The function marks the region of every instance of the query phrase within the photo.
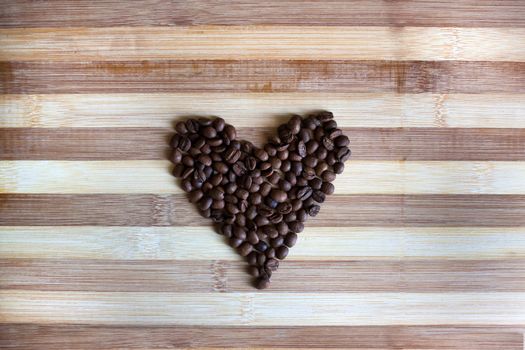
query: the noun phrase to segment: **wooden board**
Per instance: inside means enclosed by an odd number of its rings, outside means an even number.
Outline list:
[[[518,0],[295,1],[189,1],[149,0],[141,2],[106,0],[88,1],[5,1],[0,9],[0,348],[27,349],[308,348],[383,349],[524,349],[525,323],[525,2]],[[239,136],[260,145],[290,113],[303,113],[318,109],[330,109],[350,138],[353,155],[344,174],[336,179],[336,194],[327,200],[319,215],[310,221],[267,291],[253,290],[243,262],[194,210],[169,174],[167,141],[178,118],[193,115],[220,115],[239,128]]]

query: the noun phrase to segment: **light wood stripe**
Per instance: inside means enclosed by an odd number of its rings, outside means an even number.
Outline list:
[[[317,60],[313,61],[297,60],[276,61],[216,60],[171,61],[67,62],[0,62],[0,77],[4,84],[0,86],[0,92],[5,94],[100,93],[221,92],[306,92],[375,93],[379,92],[420,93],[424,92],[477,94],[482,93],[525,93],[525,62],[414,61],[351,61]]]
[[[525,162],[502,162],[436,161],[431,162],[357,161],[346,162],[346,170],[334,182],[337,194],[525,194]],[[129,161],[0,161],[0,177],[5,179],[1,189],[2,193],[60,193],[64,194],[85,193],[174,193],[179,194],[184,193],[170,173],[172,166],[169,161],[139,160]]]
[[[77,292],[0,291],[3,307],[1,323],[66,323],[142,325],[200,325],[233,326],[237,325],[274,326],[294,324],[298,326],[347,325],[425,325],[449,323],[475,325],[511,325],[525,323],[525,293],[512,292],[484,293],[272,293],[193,293]],[[275,314],[275,310],[280,310],[278,318]]]
[[[25,348],[56,349],[57,339],[70,348],[81,349],[139,349],[216,347],[221,348],[247,347],[251,349],[261,347],[284,348],[311,348],[380,349],[434,350],[439,349],[522,350],[523,342],[523,327],[515,326],[464,326],[449,324],[438,326],[351,326],[347,327],[335,326],[319,326],[297,327],[290,326],[268,327],[234,327],[156,326],[130,326],[43,324],[0,324],[0,333],[10,337],[0,337],[0,346]]]
[[[503,226],[525,226],[525,196],[521,195],[363,195],[341,196],[336,195],[329,198],[323,205],[320,215],[308,222],[309,227],[330,226],[344,227],[353,226],[384,226],[388,227],[403,226],[427,227],[432,226],[486,226],[490,227]],[[31,225],[36,226],[75,226],[79,225],[104,226],[203,226],[202,218],[183,195],[121,194],[77,194],[73,195],[59,194],[0,194],[0,208],[2,212],[0,219],[0,225],[23,226]]]
[[[272,278],[272,287],[268,292],[442,292],[525,292],[525,254],[523,259],[501,260],[390,260],[314,261],[288,260],[281,262],[279,270]],[[18,259],[0,259],[0,290],[76,291],[95,292],[224,292],[253,291],[252,279],[246,272],[246,263],[214,260],[165,261],[137,260],[86,260],[58,258],[30,260]]]
[[[326,221],[323,227],[311,227],[315,220],[311,220],[300,235],[297,245],[291,250],[287,260],[314,260],[333,261],[355,259],[363,260],[416,259],[525,259],[525,228],[515,227],[496,227],[492,228],[474,227],[409,227],[405,228],[387,227],[330,227]],[[142,260],[216,260],[241,261],[239,255],[225,243],[223,237],[215,233],[212,227],[36,227],[32,226],[22,227],[0,226],[0,257],[4,259],[25,258],[30,259],[59,258],[67,259]]]
[[[410,94],[380,93],[262,93],[187,93],[175,93],[61,94],[27,95],[0,95],[1,127],[43,127],[47,128],[70,127],[141,127],[172,128],[176,118],[194,115],[207,116],[211,114],[221,116],[238,128],[273,127],[286,120],[290,113],[304,114],[320,108],[333,111],[339,125],[346,128],[367,127],[502,128],[525,128],[525,95],[513,93],[505,94],[485,93],[481,95],[473,94],[434,94],[430,93]]]
[[[349,60],[421,60],[506,61],[525,61],[525,28],[453,28],[431,27],[360,27],[342,26],[334,27],[312,26],[201,26],[196,27],[127,27],[93,28],[28,28],[0,29],[0,61],[73,61],[106,60],[110,61],[135,60],[205,59],[263,59],[286,60],[294,59],[309,60],[340,59]]]
[[[483,0],[474,1],[470,0],[429,2],[420,0],[414,1],[379,2],[371,0],[354,1],[350,4],[344,1],[333,1],[321,3],[316,1],[302,1],[299,7],[296,1],[267,0],[262,7],[258,1],[230,1],[222,0],[204,3],[198,2],[160,0],[150,0],[139,3],[113,0],[95,1],[81,4],[64,0],[47,1],[43,3],[27,0],[18,0],[4,5],[0,14],[0,27],[66,27],[85,26],[88,22],[90,27],[121,26],[176,26],[199,25],[248,25],[261,24],[284,25],[313,25],[336,26],[346,25],[377,26],[503,27],[525,27],[525,7],[520,0],[497,1]]]
[[[452,160],[475,161],[525,161],[525,128],[407,128],[343,128],[343,132],[351,139],[352,160],[385,160],[432,161],[437,160],[448,161]],[[0,128],[0,160],[149,160],[168,159],[170,152],[168,140],[174,133],[174,128],[89,128]],[[260,146],[267,142],[268,136],[276,133],[276,127],[247,128],[237,128],[237,138],[249,140],[256,145]]]

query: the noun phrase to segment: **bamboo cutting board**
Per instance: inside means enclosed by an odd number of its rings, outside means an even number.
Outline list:
[[[4,1],[0,10],[0,348],[30,349],[290,348],[413,349],[524,349],[525,320],[525,4],[522,0],[276,1],[61,1]],[[290,113],[303,113],[316,109],[331,110],[351,140],[353,155],[344,174],[336,180],[336,195],[329,198],[316,218],[310,219],[297,244],[272,280],[271,288],[262,292],[252,288],[243,262],[191,207],[169,173],[167,142],[177,118],[192,115],[219,115],[238,128],[240,136],[260,145]]]

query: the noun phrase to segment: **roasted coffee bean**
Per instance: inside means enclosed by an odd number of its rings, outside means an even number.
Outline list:
[[[322,122],[326,122],[333,119],[333,113],[328,111],[320,111],[322,112],[318,112],[315,116],[318,120]]]
[[[178,121],[175,127],[175,130],[180,134],[186,134],[188,131],[186,127],[185,122],[180,121],[179,123]]]
[[[321,177],[324,182],[331,182],[335,180],[336,176],[337,175],[333,172],[329,170],[327,170],[323,172]]]
[[[229,240],[229,245],[234,248],[238,248],[243,242],[242,240],[235,237],[231,237]]]
[[[228,140],[232,141],[236,139],[236,131],[234,127],[231,125],[227,124],[224,126],[224,130],[223,130],[225,135]]]
[[[319,203],[323,203],[325,201],[326,197],[325,193],[319,190],[315,190],[312,194],[312,196],[313,200]]]
[[[282,260],[286,258],[289,252],[289,250],[287,246],[283,245],[278,248],[277,248],[275,256],[280,260]]]
[[[227,237],[231,237],[232,236],[232,232],[233,226],[230,224],[224,224],[221,226],[220,233],[221,234]]]
[[[214,200],[211,207],[213,209],[224,209],[225,205],[225,201],[223,200]]]
[[[338,147],[344,147],[349,145],[349,141],[348,137],[344,135],[341,135],[336,138],[335,137],[334,144]]]
[[[268,244],[261,240],[256,244],[255,244],[254,248],[258,251],[261,252],[265,252],[268,248]]]
[[[272,157],[270,160],[272,168],[277,169],[281,168],[282,162],[279,158],[275,157]]]
[[[313,135],[311,130],[306,128],[302,128],[304,129],[301,129],[297,137],[305,143],[308,143],[312,138]]]
[[[304,229],[304,225],[302,222],[298,221],[293,221],[288,224],[288,225],[291,232],[298,233],[302,232]]]
[[[328,133],[328,137],[333,140],[338,137],[342,135],[342,130],[340,129],[334,128]]]
[[[256,282],[256,288],[261,290],[264,289],[268,288],[270,285],[270,279],[267,277],[259,277]]]
[[[307,186],[308,184],[308,180],[302,176],[300,177],[298,177],[297,180],[296,185],[299,186]]]
[[[301,117],[297,115],[293,115],[289,120],[287,124],[288,127],[292,134],[298,134],[301,129],[301,125],[302,119]]]
[[[287,149],[286,149],[279,151],[277,154],[277,158],[278,158],[282,161],[287,160],[289,157],[289,150]]]
[[[293,200],[292,199],[291,205],[292,203],[292,211],[296,211],[300,209],[303,205],[303,200],[302,200],[298,198]]]
[[[213,198],[215,200],[223,200],[224,198],[225,193],[223,189],[220,187],[214,187],[209,193],[212,199]]]
[[[254,277],[256,277],[256,278],[260,276],[259,269],[258,267],[254,266],[249,266],[248,269],[248,273]],[[250,252],[250,254],[249,257],[251,254]]]
[[[321,188],[322,184],[322,180],[316,177],[308,182],[309,186],[314,190],[319,190]]]
[[[292,204],[288,202],[284,202],[284,203],[279,204],[277,208],[276,207],[277,212],[283,215],[285,215],[291,212],[292,210]]]
[[[260,227],[265,226],[269,224],[269,219],[266,217],[259,215],[255,218],[255,222],[258,227]]]
[[[319,176],[322,176],[320,175],[330,167],[326,161],[322,161],[320,162],[319,162],[315,169],[316,174]]]
[[[283,218],[283,219],[289,226],[289,222],[290,223],[297,220],[296,212],[290,212],[290,213],[285,215]]]
[[[310,216],[314,217],[318,214],[320,210],[320,206],[318,205],[313,205],[309,207],[308,206],[307,212]]]
[[[232,203],[226,203],[225,208],[227,212],[233,215],[234,215],[240,212],[239,208],[234,204]]]
[[[337,174],[342,174],[344,170],[344,163],[340,162],[336,162],[333,166],[334,172]]]
[[[281,203],[287,200],[287,193],[281,190],[275,189],[271,191],[271,195],[270,193],[272,199],[279,203]]]
[[[214,162],[212,166],[214,170],[223,175],[227,173],[229,169],[227,165],[225,163],[221,162]]]
[[[290,152],[289,155],[288,159],[293,162],[296,161],[294,162],[299,162],[303,159],[302,158],[300,155],[295,152]]]
[[[321,141],[323,146],[329,151],[333,150],[334,148],[334,141],[333,141],[329,138],[325,136],[323,136]]]
[[[287,234],[284,240],[284,244],[288,247],[290,248],[294,246],[296,243],[298,237],[296,233],[295,233],[292,232]]]
[[[273,224],[276,224],[282,221],[283,219],[283,218],[282,214],[278,213],[279,212],[275,212],[268,217],[269,221]]]
[[[198,161],[206,166],[211,166],[212,164],[212,160],[210,156],[205,154],[201,154],[197,159]]]
[[[246,168],[251,171],[255,169],[257,164],[257,162],[255,158],[250,156],[251,157],[247,157],[244,163],[245,163]]]
[[[199,149],[205,145],[206,143],[205,139],[200,137],[196,137],[194,141],[192,141],[192,147]]]
[[[282,172],[286,172],[290,171],[291,167],[291,162],[289,160],[285,160],[283,161],[282,161],[280,169]]]
[[[235,193],[235,194],[239,199],[246,200],[249,196],[250,194],[246,189],[240,188],[239,187]]]
[[[307,167],[314,168],[316,167],[318,163],[318,159],[314,156],[313,155],[309,155],[303,159],[303,164],[307,166]]]
[[[237,189],[237,185],[234,183],[227,183],[225,186],[225,192],[228,194],[234,194]]]
[[[326,160],[326,161],[329,166],[333,166],[337,161],[336,156],[334,153],[335,152],[331,152],[327,155]]]
[[[214,186],[219,186],[221,183],[223,179],[223,176],[220,174],[214,174],[209,180],[210,183]]]
[[[212,198],[208,197],[203,197],[199,202],[199,209],[201,210],[205,210],[210,208],[213,201]]]
[[[291,163],[291,169],[290,171],[297,176],[299,176],[301,173],[303,169],[303,166],[301,162],[295,162],[295,161]]]
[[[201,129],[200,134],[206,138],[209,139],[215,138],[217,136],[217,132],[215,128],[211,126],[205,126],[205,127]]]
[[[270,259],[275,258],[275,253],[276,253],[274,248],[270,248],[266,250],[265,254],[267,259]]]
[[[199,190],[195,190],[195,191],[190,192],[188,196],[189,200],[191,203],[195,203],[199,201],[203,196],[203,191]]]
[[[190,179],[184,179],[181,183],[181,187],[185,192],[189,192],[193,191],[193,187]]]
[[[321,191],[326,194],[329,195],[333,194],[335,189],[333,184],[329,182],[324,182],[321,187]]]
[[[216,131],[218,132],[222,132],[226,124],[224,119],[222,118],[217,118],[213,120],[212,124]]]
[[[175,149],[171,154],[170,160],[175,164],[177,164],[181,162],[182,158],[182,154],[180,150],[179,149]]]
[[[305,143],[301,140],[302,141],[299,141],[297,145],[296,152],[300,158],[302,158],[306,157],[307,153],[306,147]],[[290,159],[293,160],[295,159]]]
[[[300,209],[296,214],[297,220],[301,222],[305,222],[307,219],[308,215],[305,209]]]
[[[185,169],[184,165],[180,164],[178,164],[174,167],[173,174],[176,177],[182,177],[182,175]]]
[[[334,129],[337,129],[338,126],[335,120],[334,121],[333,119],[323,123],[323,126],[326,131],[330,132]]]
[[[313,191],[311,190],[313,189],[308,186],[307,186],[300,188],[297,193],[297,199],[303,201],[311,196]]]
[[[290,130],[287,126],[283,124],[284,125],[279,126],[278,129],[278,134],[280,139],[282,143],[290,143],[293,141],[294,137],[293,133]]]
[[[342,147],[336,152],[336,156],[337,160],[344,163],[345,161],[349,159],[351,155],[351,151],[347,148],[349,147]]]
[[[244,242],[239,246],[238,251],[241,256],[246,256],[253,251],[253,245],[247,242]]]
[[[232,164],[236,163],[239,159],[241,155],[241,151],[238,149],[230,145],[230,146],[225,152],[224,156],[224,160],[228,163]]]
[[[284,240],[283,236],[278,235],[277,237],[273,238],[270,242],[270,246],[274,248],[277,248],[284,244]]]
[[[306,145],[306,153],[309,155],[313,154],[318,148],[319,147],[319,143],[315,140],[310,140]]]
[[[326,157],[328,153],[325,147],[320,146],[316,151],[315,153],[316,157],[320,160],[324,160]]]

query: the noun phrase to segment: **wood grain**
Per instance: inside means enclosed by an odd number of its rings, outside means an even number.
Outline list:
[[[525,61],[525,28],[454,28],[432,27],[378,27],[340,26],[336,27],[320,26],[220,26],[174,27],[46,28],[26,28],[0,29],[0,61],[84,61],[97,60],[101,61],[196,60],[204,58],[218,60],[246,59],[299,60],[325,60],[328,52],[331,59],[346,60],[422,60],[431,61],[448,60],[471,61]]]
[[[73,323],[123,325],[182,325],[237,326],[285,326],[291,324],[299,326],[348,325],[427,325],[452,323],[462,325],[516,325],[525,323],[525,292],[481,292],[416,293],[301,293],[301,299],[292,293],[184,293],[158,292],[154,294],[135,292],[91,292],[25,291],[0,291],[3,302],[1,323]],[[275,310],[279,310],[280,317],[275,317]]]
[[[383,226],[392,227],[404,225],[421,227],[438,226],[485,226],[489,227],[525,225],[525,196],[521,195],[361,195],[333,196],[323,204],[322,215],[309,221],[308,226]],[[182,195],[114,194],[0,194],[0,208],[4,214],[0,218],[0,225],[13,226],[49,226],[87,225],[102,226],[164,226],[179,225],[197,226],[202,225],[202,218],[193,207],[188,205],[186,198]]]
[[[431,161],[427,162],[417,161],[355,161],[347,162],[345,172],[337,176],[334,184],[339,194],[520,194],[525,194],[525,162],[509,162]],[[0,177],[5,179],[0,191],[4,193],[60,193],[64,194],[87,193],[127,193],[184,194],[177,181],[170,173],[173,166],[168,160],[100,161],[20,161],[3,161],[0,165]],[[141,179],[140,183],[135,182],[137,178]]]
[[[437,326],[408,326],[404,325],[386,326],[312,326],[304,327],[290,326],[268,327],[238,327],[152,326],[130,326],[51,324],[0,324],[0,345],[22,348],[55,348],[58,338],[65,347],[80,349],[125,349],[206,348],[232,348],[230,344],[238,344],[239,348],[249,347],[254,349],[267,348],[287,349],[314,348],[377,349],[426,349],[431,350],[468,349],[491,350],[495,348],[503,350],[522,350],[522,326],[507,327],[482,325],[478,326],[455,325],[449,323]]]
[[[210,2],[188,1],[148,0],[140,3],[109,0],[80,3],[62,0],[45,1],[45,3],[26,0],[5,3],[0,12],[0,27],[67,27],[84,26],[88,22],[90,27],[123,26],[177,26],[200,25],[253,25],[270,24],[274,25],[373,26],[425,26],[456,27],[525,27],[525,7],[520,0],[497,1],[487,0],[476,1],[472,0],[430,2],[422,0],[406,0],[393,2],[378,2],[370,0],[354,1],[350,3],[338,0],[320,3],[316,1],[286,1],[268,0],[261,6],[260,2],[242,0],[230,1],[222,0]]]
[[[398,259],[410,260],[475,260],[479,259],[494,260],[519,260],[525,258],[525,229],[518,227],[362,227],[332,227],[328,222],[319,228],[319,221],[324,218],[320,217],[310,221],[286,261],[329,261],[334,262],[351,260],[386,261]],[[139,261],[190,261],[205,260],[242,261],[235,251],[225,244],[223,237],[215,233],[212,227],[206,226],[190,227],[186,226],[162,227],[110,227],[76,226],[58,227],[6,226],[0,228],[0,258],[7,259],[89,259]],[[191,234],[192,240],[186,238]],[[318,216],[326,216],[325,212]]]
[[[502,260],[422,260],[404,261],[394,260],[310,261],[292,260],[281,263],[278,274],[271,278],[273,283],[270,293],[285,292],[301,293],[306,292],[501,292],[525,292],[525,253],[522,259]],[[225,292],[252,291],[251,277],[246,274],[245,263],[214,260],[204,261],[150,261],[63,259],[0,259],[0,290],[78,291],[99,292]]]
[[[206,60],[201,55],[198,60],[154,61],[149,60],[143,61],[46,62],[42,61],[27,62],[15,61],[0,62],[0,92],[7,94],[89,93],[226,92],[338,92],[343,93],[358,92],[376,93],[381,92],[414,93],[432,92],[437,93],[525,93],[525,62],[417,61],[390,61],[380,60],[360,61],[328,60],[292,60],[280,61],[258,60]]]
[[[198,93],[179,92],[175,93],[135,93],[71,94],[16,95],[0,95],[0,111],[9,118],[0,118],[0,127],[88,128],[117,127],[121,128],[140,127],[146,131],[153,127],[173,130],[173,124],[180,118],[198,115],[203,116],[216,115],[221,116],[238,128],[268,127],[273,128],[286,121],[291,113],[305,114],[315,110],[324,109],[332,111],[337,119],[338,125],[347,128],[366,127],[487,128],[506,128],[505,132],[520,132],[511,128],[525,128],[525,95],[516,93],[500,94],[489,93],[475,94],[440,94],[426,93],[408,94],[386,93],[330,93],[320,92],[270,93],[258,92],[254,93],[214,92]],[[520,72],[513,71],[514,76],[505,82],[519,78]],[[343,70],[329,79],[341,79]],[[406,81],[400,76],[399,85]],[[107,73],[105,78],[109,79],[113,74]],[[300,70],[294,79],[300,79]],[[50,78],[48,85],[56,83]],[[500,70],[499,84],[503,77]],[[521,76],[525,78],[525,68]],[[432,128],[433,133],[440,131]],[[479,88],[488,88],[485,84]],[[486,67],[490,70],[496,67]],[[491,86],[498,82],[494,80]]]
[[[352,160],[431,161],[460,161],[525,161],[525,129],[497,128],[343,128],[344,133],[351,139]],[[0,160],[152,160],[167,159],[171,150],[166,142],[175,130],[167,128],[91,128],[62,128],[0,128]],[[262,145],[267,141],[268,136],[276,133],[276,128],[237,128],[238,138],[249,140],[257,145]]]

